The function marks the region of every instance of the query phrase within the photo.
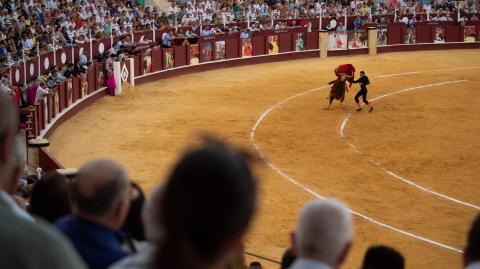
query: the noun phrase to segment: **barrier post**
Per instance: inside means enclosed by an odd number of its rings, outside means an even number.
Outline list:
[[[368,27],[368,41],[369,55],[377,55],[377,39],[378,29],[375,27]]]
[[[320,58],[324,59],[327,58],[328,50],[328,31],[324,30],[320,30],[319,33],[319,48],[320,52],[319,54]]]
[[[116,86],[115,90],[115,94],[116,96],[121,94],[122,88],[121,69],[121,63],[117,61],[113,64],[114,77]]]
[[[129,74],[129,80],[131,85],[134,86],[135,86],[134,79],[134,73],[135,69],[134,64],[134,58],[129,58],[130,67]]]
[[[57,169],[56,172],[62,175],[66,178],[68,182],[72,182],[77,175],[78,173],[78,169],[76,168],[63,168],[61,169]]]
[[[36,173],[37,170],[36,170],[39,166],[40,162],[39,161],[39,152],[40,148],[48,147],[50,142],[46,139],[29,139],[27,145],[28,145],[27,150],[27,166],[29,170],[30,174],[35,173]]]

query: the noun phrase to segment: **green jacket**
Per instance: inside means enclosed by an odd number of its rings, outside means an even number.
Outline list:
[[[16,216],[0,201],[0,264],[2,269],[87,269],[84,263],[75,251],[70,243],[52,227],[41,221],[31,222],[21,219]]]

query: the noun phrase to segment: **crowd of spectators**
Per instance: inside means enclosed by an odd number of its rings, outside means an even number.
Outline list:
[[[182,269],[219,269],[246,268],[242,241],[251,223],[257,207],[257,178],[252,168],[260,159],[249,152],[234,147],[214,138],[206,136],[185,151],[172,168],[165,182],[160,184],[147,198],[138,185],[132,183],[125,168],[110,160],[92,160],[83,165],[74,178],[68,179],[57,173],[25,176],[25,152],[23,139],[18,133],[18,116],[9,96],[0,92],[0,182],[0,262],[2,268],[123,269],[171,268]],[[280,269],[340,269],[348,256],[353,240],[354,228],[350,209],[337,199],[328,198],[323,200],[313,200],[304,205],[293,233],[291,246],[287,248],[281,260]],[[405,269],[405,260],[401,253],[389,246],[372,246],[367,250],[360,268],[365,269]],[[480,214],[470,228],[464,253],[464,265],[466,269],[480,269]],[[248,269],[262,269],[262,263],[254,261],[249,264]]]
[[[72,76],[85,79],[90,65],[105,61],[108,80],[113,70],[113,62],[138,53],[137,47],[143,45],[159,45],[170,48],[177,37],[187,42],[199,36],[208,36],[226,33],[240,33],[241,38],[251,37],[251,31],[259,31],[267,29],[284,29],[292,27],[307,27],[310,32],[312,28],[312,19],[318,19],[321,14],[328,22],[323,27],[329,30],[345,31],[347,27],[341,17],[345,15],[356,16],[353,26],[355,30],[368,22],[377,23],[402,22],[410,26],[415,22],[427,20],[426,11],[430,20],[453,21],[459,8],[462,12],[458,21],[463,24],[469,20],[478,20],[477,15],[466,16],[477,11],[478,0],[469,0],[458,2],[451,0],[412,0],[330,0],[326,1],[308,0],[184,0],[173,2],[167,10],[160,10],[156,7],[145,6],[143,0],[11,0],[0,2],[0,66],[7,68],[15,64],[37,56],[41,53],[88,42],[92,40],[110,37],[118,37],[110,49],[93,59],[83,53],[77,56],[74,64],[69,63],[60,69],[54,66],[38,77],[20,86],[19,92],[11,84],[9,75],[0,75],[0,92],[16,95],[20,107],[36,104],[49,94],[49,89],[56,87]],[[148,30],[161,29],[165,30],[162,35],[156,38],[156,44],[144,36],[135,42],[132,39],[134,31]],[[394,17],[385,15],[396,13]]]
[[[84,43],[105,37],[130,35],[134,31],[150,29],[175,29],[177,35],[185,36],[202,34],[203,35],[240,31],[248,26],[253,30],[290,27],[299,25],[280,21],[291,19],[314,19],[319,17],[320,13],[327,18],[338,18],[344,15],[385,15],[397,12],[399,21],[404,14],[424,13],[429,11],[432,20],[451,20],[457,9],[462,10],[462,14],[477,12],[478,0],[469,0],[458,2],[451,0],[388,0],[331,0],[325,1],[307,0],[183,0],[172,2],[168,10],[160,10],[156,7],[144,6],[144,0],[101,0],[97,1],[85,0],[10,0],[0,2],[0,61],[4,64],[12,64],[24,58],[23,54],[36,56],[37,53]],[[198,30],[202,25],[211,25],[205,33]]]
[[[84,53],[74,63],[68,63],[62,70],[55,66],[19,90],[11,85],[9,75],[0,76],[0,233],[0,264],[9,268],[185,268],[244,268],[242,237],[248,228],[256,206],[256,181],[251,170],[252,156],[213,139],[186,152],[173,169],[165,185],[159,186],[147,199],[139,186],[131,182],[125,170],[117,164],[108,160],[91,161],[84,165],[72,183],[59,174],[37,175],[25,175],[24,151],[21,146],[24,141],[17,134],[18,118],[11,104],[11,96],[15,96],[20,106],[34,105],[44,98],[50,90],[73,76],[84,79],[92,63]],[[106,62],[107,77],[112,73],[114,61],[136,53],[136,45],[153,43],[144,37],[136,43],[131,40],[132,31],[156,29],[170,29],[157,39],[162,46],[169,47],[176,36],[189,38],[240,31],[240,36],[248,37],[250,31],[296,27],[310,27],[308,19],[318,19],[320,13],[329,20],[326,29],[343,31],[346,27],[340,19],[344,14],[357,15],[354,24],[355,29],[370,20],[369,15],[384,15],[396,13],[395,20],[410,25],[417,21],[408,14],[429,12],[431,20],[450,21],[459,7],[462,11],[461,23],[469,19],[464,14],[477,12],[478,2],[471,0],[456,2],[449,0],[421,1],[389,0],[346,0],[321,2],[312,0],[262,0],[250,1],[202,0],[194,1],[180,0],[164,11],[144,6],[143,0],[96,1],[56,0],[11,0],[0,2],[0,64],[7,66],[43,52],[84,43],[94,39],[116,36],[121,38],[103,56],[94,60]],[[352,239],[353,227],[348,207],[335,200],[308,202],[301,214],[295,236],[295,247],[288,248],[282,259],[282,268],[338,268],[347,256]],[[404,268],[403,256],[393,249],[382,246],[374,246],[366,253],[362,269],[389,268]],[[465,254],[465,264],[468,269],[480,268],[480,219],[476,220],[471,229]],[[390,22],[388,17],[384,16],[376,19],[378,23]],[[253,262],[249,268],[261,268],[261,263]],[[298,21],[281,22],[290,18]],[[470,20],[479,20],[474,14]],[[427,19],[422,15],[419,20]]]

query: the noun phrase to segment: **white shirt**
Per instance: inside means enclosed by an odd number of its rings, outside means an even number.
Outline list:
[[[0,92],[5,94],[8,95],[11,93],[11,89],[6,85],[4,83],[0,82]]]
[[[294,262],[289,268],[290,269],[334,269],[327,264],[319,261],[318,261],[310,259],[304,258],[297,258]]]
[[[33,43],[31,39],[27,39],[23,41],[23,47],[29,49],[27,48],[31,48],[33,45]]]
[[[178,13],[178,9],[175,5],[175,7],[169,7],[169,15],[173,15],[177,13]]]
[[[38,103],[39,101],[44,99],[45,95],[49,94],[48,93],[48,89],[44,89],[40,86],[38,86],[36,93],[35,103]]]
[[[34,218],[30,215],[14,201],[12,197],[2,190],[0,190],[0,199],[13,213],[13,214],[22,219],[29,221],[34,221]]]
[[[337,26],[337,21],[335,19],[331,19],[333,20],[330,20],[329,27],[329,29],[335,29]]]
[[[476,262],[471,263],[466,267],[464,268],[467,269],[480,269],[480,261],[476,261]]]

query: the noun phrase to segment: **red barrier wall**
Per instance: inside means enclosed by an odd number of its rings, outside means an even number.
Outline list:
[[[239,56],[239,40],[237,39],[229,39],[227,40],[226,41],[226,59],[238,58]]]
[[[404,43],[403,37],[404,35],[404,29],[407,29],[403,27],[388,27],[387,30],[387,44],[391,45],[396,44],[400,44]]]
[[[306,48],[307,50],[318,49],[319,47],[319,40],[318,33],[314,32],[307,32],[306,41]]]
[[[262,55],[266,54],[266,37],[264,36],[254,36],[252,39],[252,46],[253,50],[252,51],[252,55],[256,56],[257,55]]]
[[[446,42],[463,42],[463,35],[461,38],[461,27],[456,25],[447,25],[446,28]]]
[[[60,112],[64,110],[66,106],[66,82],[64,82],[64,83],[58,86],[59,94],[59,100]]]
[[[292,33],[288,33],[286,34],[280,34],[279,37],[279,51],[280,53],[284,52],[288,52],[293,50]]]
[[[416,43],[429,43],[433,42],[431,27],[429,26],[423,26],[419,25],[421,26],[416,26]]]
[[[162,50],[159,48],[156,48],[152,49],[152,72],[158,71],[163,69],[163,60]],[[143,74],[143,70],[142,68],[142,72]]]
[[[45,172],[50,172],[54,171],[58,169],[62,169],[64,168],[53,156],[47,149],[43,148],[39,148],[39,165],[43,170]]]
[[[306,58],[319,57],[318,51],[310,51],[294,52],[296,32],[304,32],[305,28],[295,28],[290,30],[275,30],[262,32],[252,37],[253,55],[259,57],[240,58],[240,42],[237,34],[203,38],[212,45],[212,61],[215,54],[215,40],[225,40],[225,55],[228,60],[188,66],[190,50],[188,46],[177,46],[169,50],[174,56],[174,69],[159,72],[166,67],[165,49],[152,49],[152,74],[136,79],[136,84],[189,73],[228,67]],[[46,138],[63,122],[106,94],[106,90],[97,92],[78,102],[81,97],[94,92],[99,87],[98,80],[98,73],[104,73],[105,69],[93,65],[88,72],[88,78],[85,85],[79,78],[72,78],[70,83],[58,86],[58,90],[51,90],[54,94],[58,93],[58,102],[55,101],[55,95],[47,97],[46,106],[43,101],[35,107],[34,118],[34,133],[38,136],[48,123],[52,124],[45,134]],[[379,53],[386,52],[434,49],[480,48],[480,43],[395,45],[404,43],[404,28],[397,25],[388,28],[388,46],[378,48]],[[445,27],[445,38],[447,42],[456,42],[463,41],[463,28],[452,23],[436,24],[417,24],[416,43],[427,43],[433,41],[435,32],[434,27],[440,26]],[[23,65],[13,66],[10,71],[14,83],[24,82],[24,74],[28,79],[36,77],[39,73],[49,68],[54,62],[52,52],[40,56],[40,68],[37,58],[32,59],[27,62],[27,72],[23,72]],[[89,44],[85,44],[81,47],[61,49],[56,53],[57,66],[71,62],[73,49],[77,59],[81,50],[89,58]],[[266,53],[267,35],[278,35],[279,51],[285,54],[262,56]],[[305,50],[311,50],[318,49],[318,32],[306,33]],[[62,166],[45,151],[42,156],[42,167],[50,167],[47,169],[56,169]],[[332,51],[328,52],[328,56],[363,54],[367,54],[369,49],[356,49],[354,50]],[[107,50],[106,44],[110,40],[94,41],[93,51],[96,55]],[[136,70],[129,70],[138,76],[142,73],[143,55],[133,56]],[[57,113],[64,111],[60,118]],[[480,26],[475,30],[480,32]],[[129,66],[129,62],[123,64]],[[156,39],[160,39],[159,34]],[[68,111],[64,110],[69,107]],[[48,64],[44,63],[48,60]]]
[[[185,45],[181,46],[176,46],[174,47],[175,63],[175,67],[183,66],[187,64],[187,46]]]

